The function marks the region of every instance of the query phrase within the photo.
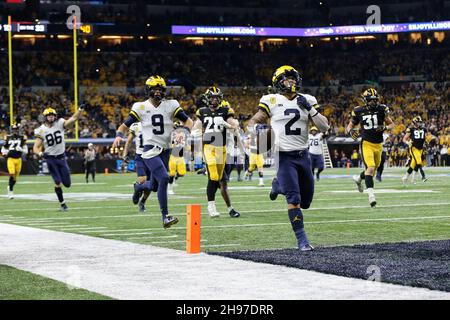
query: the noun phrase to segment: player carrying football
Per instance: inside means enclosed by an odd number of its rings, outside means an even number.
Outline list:
[[[203,132],[203,151],[208,173],[207,195],[208,203],[208,213],[212,218],[221,216],[216,208],[215,199],[215,195],[218,189],[221,188],[221,184],[226,183],[226,179],[223,178],[227,156],[226,151],[227,133],[227,129],[234,130],[238,129],[239,125],[238,121],[234,117],[234,110],[229,107],[221,105],[223,99],[223,95],[220,89],[216,87],[209,87],[205,93],[207,106],[202,107],[197,110],[196,115],[198,119],[195,124],[194,131]],[[222,194],[227,204],[230,217],[238,217],[241,215],[231,205],[227,189],[224,186]]]
[[[384,130],[391,130],[395,125],[389,115],[389,108],[385,105],[380,103],[379,95],[375,89],[371,88],[364,91],[362,95],[364,102],[364,106],[358,106],[352,111],[351,120],[346,128],[346,133],[350,133],[352,138],[356,140],[359,136],[359,132],[354,129],[360,123],[361,138],[360,151],[366,170],[357,175],[353,176],[353,179],[357,185],[359,192],[363,192],[362,180],[364,179],[368,195],[369,203],[372,208],[376,205],[376,201],[374,191],[374,182],[373,178],[377,168],[380,164],[382,155],[383,137]]]
[[[14,123],[11,127],[11,134],[6,137],[5,143],[1,150],[2,154],[7,158],[7,167],[9,175],[9,185],[7,186],[7,190],[9,199],[13,199],[14,195],[13,188],[16,183],[21,171],[22,165],[22,156],[28,154],[28,148],[26,144],[26,139],[24,135],[20,134],[20,126]]]
[[[33,152],[40,157],[43,157],[47,163],[49,171],[55,183],[55,192],[58,198],[61,207],[61,211],[67,211],[68,207],[63,197],[62,184],[68,189],[71,185],[71,180],[70,173],[65,154],[65,130],[73,125],[79,118],[84,108],[80,107],[68,120],[62,118],[58,119],[56,111],[52,108],[45,109],[43,113],[44,119],[44,123],[34,131],[34,134],[36,139],[33,148]]]
[[[263,124],[270,118],[275,137],[275,151],[278,151],[277,162],[277,178],[272,182],[271,199],[275,199],[278,194],[284,194],[288,205],[288,216],[297,240],[298,246],[301,251],[309,251],[313,249],[308,240],[305,230],[302,209],[308,209],[312,201],[314,192],[314,179],[311,169],[311,161],[308,149],[309,144],[308,137],[308,123],[310,118],[322,133],[329,129],[328,120],[316,110],[317,102],[316,98],[310,95],[300,93],[301,81],[299,72],[292,67],[284,65],[277,69],[272,78],[273,89],[278,93],[265,95],[260,100],[258,111],[249,122],[248,131],[255,132],[258,128],[259,124]]]
[[[142,179],[135,186],[135,191],[139,194],[145,191],[157,189],[158,199],[162,215],[163,227],[168,228],[172,225],[178,222],[177,218],[168,215],[168,200],[167,189],[169,180],[168,167],[174,119],[177,119],[181,121],[186,131],[190,131],[193,125],[192,121],[187,115],[176,100],[170,99],[165,99],[166,89],[166,82],[162,77],[155,75],[147,79],[145,85],[146,94],[148,99],[142,102],[134,103],[131,110],[128,118],[119,127],[112,147],[117,148],[131,125],[136,122],[141,122],[142,126],[143,142],[144,149],[142,155],[143,162],[150,172],[152,177],[150,181]],[[184,138],[184,134],[178,134],[175,140],[180,141]]]

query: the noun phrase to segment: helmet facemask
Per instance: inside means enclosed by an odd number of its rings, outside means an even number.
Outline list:
[[[301,82],[302,80],[300,77],[299,73],[294,69],[290,70],[287,70],[282,73],[275,78],[275,83],[273,83],[275,90],[280,93],[295,93],[299,91],[301,86]]]

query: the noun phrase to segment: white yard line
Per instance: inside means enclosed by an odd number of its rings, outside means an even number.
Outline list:
[[[40,229],[4,224],[0,224],[0,246],[2,250],[0,256],[0,263],[30,272],[117,299],[159,299],[184,300],[197,299],[202,300],[215,299],[224,300],[247,299],[367,299],[450,299],[449,293],[349,278],[292,268],[240,260],[205,254],[189,255],[180,251],[139,244]]]
[[[151,239],[168,238],[176,238],[179,236],[175,235],[170,235],[166,236],[151,236],[135,237],[127,237],[126,240],[136,240],[147,239]]]
[[[0,218],[0,222],[14,222],[19,223],[27,221],[30,222],[61,220],[84,219],[120,218],[132,218],[136,217],[149,218],[162,217],[158,214],[131,214],[127,215],[84,216],[86,217],[78,216],[69,216],[49,218],[37,218],[19,217],[4,219]],[[393,205],[379,205],[376,209],[371,209],[368,205],[348,206],[318,207],[313,207],[306,210],[304,212],[313,211],[337,210],[346,209],[362,209],[373,210],[374,214],[379,208],[395,208],[400,207],[404,208],[405,204],[395,204]],[[450,205],[450,202],[430,202],[426,203],[408,204],[408,207],[418,207],[443,206]],[[84,207],[74,208],[70,209],[80,211],[84,210],[101,209],[127,208],[130,209],[133,207],[127,206],[100,206],[96,207]],[[287,209],[269,209],[267,210],[251,210],[239,211],[242,213],[262,213],[283,212]],[[186,212],[176,212],[173,214],[180,216],[186,215]],[[207,213],[203,211],[202,215],[207,215]],[[37,211],[45,211],[45,209],[40,209]],[[17,211],[23,211],[22,209]]]

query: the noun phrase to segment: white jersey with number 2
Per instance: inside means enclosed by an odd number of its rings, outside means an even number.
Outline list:
[[[259,109],[265,111],[271,119],[271,125],[275,135],[275,146],[281,151],[294,151],[307,149],[309,145],[308,136],[309,133],[308,122],[309,113],[304,108],[297,105],[297,98],[290,100],[283,95],[279,94],[270,94],[268,95],[264,95],[260,100]],[[315,97],[307,94],[302,94],[312,106],[318,105]]]

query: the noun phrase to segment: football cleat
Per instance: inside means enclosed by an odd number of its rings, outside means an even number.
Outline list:
[[[175,217],[169,216],[165,216],[167,217],[163,219],[163,226],[165,229],[169,228],[173,225],[179,222],[179,220]]]
[[[141,213],[145,213],[146,208],[145,207],[145,203],[144,203],[140,200],[138,203],[139,212]]]
[[[65,212],[69,211],[68,210],[68,206],[64,203],[62,205],[61,203],[60,211]]]
[[[300,251],[304,252],[308,251],[312,251],[315,250],[314,247],[309,244],[305,245],[299,248]]]
[[[240,217],[240,213],[234,209],[231,209],[229,212],[230,217],[235,218],[236,218]]]
[[[220,214],[217,210],[215,204],[208,204],[208,213],[211,218],[215,218],[220,216]]]
[[[428,179],[429,178],[422,178],[422,182],[426,182]]]
[[[378,182],[382,182],[382,180],[381,176],[377,175],[376,178],[376,179]]]
[[[278,196],[278,192],[275,191],[276,188],[275,188],[274,184],[278,183],[277,182],[277,178],[274,178],[272,181],[272,187],[269,195],[270,199],[270,200],[274,201],[276,200]]]
[[[264,181],[260,180],[258,186],[260,187],[264,187],[265,186]]]
[[[170,195],[174,195],[175,194],[172,187],[169,187],[168,190],[168,194]]]
[[[371,207],[375,207],[376,205],[376,200],[374,195],[372,194],[373,195],[369,195],[369,203]]]
[[[138,204],[139,200],[141,197],[143,192],[141,191],[136,190],[136,187],[137,183],[135,183],[134,186],[134,190],[133,194],[132,199],[133,204]]]
[[[361,181],[359,178],[359,176],[355,175],[354,174],[353,179],[357,186],[359,192],[362,193],[364,191],[363,188]]]
[[[9,185],[7,188],[8,197],[10,200],[14,199],[14,192],[9,189]]]

